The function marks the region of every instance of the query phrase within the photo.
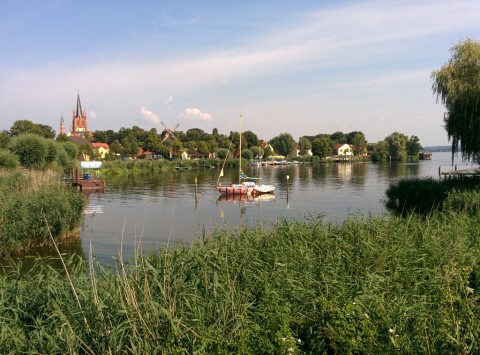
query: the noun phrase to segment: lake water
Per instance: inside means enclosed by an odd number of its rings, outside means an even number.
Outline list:
[[[108,178],[106,192],[89,194],[84,221],[79,238],[60,243],[61,252],[67,254],[77,253],[88,259],[91,252],[102,264],[113,264],[122,252],[124,259],[131,258],[136,250],[177,243],[188,243],[196,237],[210,232],[216,228],[232,230],[247,225],[257,226],[261,224],[267,227],[281,218],[298,219],[321,216],[334,223],[340,223],[353,214],[359,213],[364,215],[385,213],[383,201],[387,187],[399,179],[421,177],[439,178],[439,167],[442,172],[453,170],[450,153],[433,153],[433,159],[428,161],[392,163],[337,163],[313,165],[297,165],[250,167],[244,170],[247,175],[260,178],[261,183],[275,184],[275,194],[255,199],[221,198],[215,187],[219,169],[207,169],[174,171],[151,175]],[[32,254],[21,258],[23,269],[28,271],[32,266],[33,260],[39,256],[55,256],[51,262],[56,267],[62,267],[52,248],[35,250]],[[470,168],[470,164],[462,164],[460,158],[454,161],[458,169]],[[238,171],[225,171],[233,182],[236,178]],[[12,261],[4,260],[0,266],[10,265]]]
[[[88,255],[90,248],[101,262],[109,263],[122,252],[125,257],[130,257],[139,245],[144,250],[154,246],[189,242],[197,236],[210,233],[214,228],[233,229],[248,225],[255,226],[261,224],[267,227],[280,218],[297,219],[321,216],[334,223],[340,223],[353,214],[359,213],[365,216],[371,213],[377,215],[385,212],[383,201],[385,191],[391,183],[403,178],[426,177],[439,178],[439,168],[443,171],[453,170],[450,153],[433,153],[433,159],[428,161],[393,163],[338,163],[311,165],[306,164],[257,167],[248,167],[245,172],[249,176],[259,177],[262,183],[274,184],[276,188],[274,196],[264,195],[260,198],[224,198],[214,189],[219,169],[208,169],[175,171],[152,175],[122,177],[108,180],[105,193],[90,194],[80,238],[83,254]],[[234,182],[237,171],[224,171]],[[457,159],[455,163],[459,169],[470,167]]]

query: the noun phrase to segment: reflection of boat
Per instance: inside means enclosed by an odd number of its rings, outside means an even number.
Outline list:
[[[275,195],[272,193],[267,193],[265,194],[261,194],[255,197],[254,198],[255,201],[271,201],[275,199]]]
[[[235,203],[244,203],[253,202],[255,198],[251,195],[225,195],[221,194],[217,199],[217,204],[220,203],[225,203],[225,202],[237,204]]]
[[[253,204],[256,202],[271,201],[275,200],[275,195],[273,194],[262,194],[257,196],[249,195],[220,195],[217,199],[217,204],[220,203],[224,203],[226,202],[236,204],[236,203]]]
[[[240,140],[239,145],[239,183],[235,184],[233,183],[223,184],[220,182],[220,178],[223,177],[223,166],[220,172],[216,187],[219,192],[224,195],[254,195],[254,196],[267,193],[273,193],[275,187],[272,185],[265,185],[263,184],[259,185],[252,181],[249,181],[253,179],[249,178],[243,173],[241,160],[242,156],[242,120],[243,118],[241,114],[240,119],[240,132],[239,136]],[[242,181],[242,179],[248,181]]]

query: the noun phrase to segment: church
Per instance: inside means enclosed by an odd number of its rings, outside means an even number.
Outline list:
[[[85,133],[91,135],[91,131],[88,131],[87,123],[87,119],[86,112],[82,110],[80,98],[79,94],[77,94],[77,102],[76,109],[73,110],[72,119],[72,123],[71,128],[69,132],[65,132],[65,124],[64,120],[63,115],[61,116],[60,129],[60,134],[67,134],[67,136],[78,136],[85,137]]]

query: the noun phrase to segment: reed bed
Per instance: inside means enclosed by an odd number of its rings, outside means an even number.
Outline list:
[[[81,224],[83,216],[83,209],[85,202],[84,197],[61,181],[56,173],[49,171],[33,171],[20,169],[14,172],[4,171],[0,176],[0,195],[2,199],[0,206],[0,256],[21,251],[27,248],[50,243],[50,232],[57,238],[62,237],[76,228]]]
[[[352,217],[340,225],[333,225],[317,217],[298,221],[279,220],[272,228],[246,228],[232,232],[219,229],[208,236],[200,236],[188,246],[178,245],[137,254],[133,260],[122,261],[122,254],[116,267],[106,268],[92,261],[89,265],[75,258],[65,260],[65,272],[60,272],[41,263],[25,276],[14,270],[0,280],[0,353],[82,353],[93,354],[116,353],[195,353],[204,354],[251,353],[300,354],[337,353],[479,353],[479,345],[480,237],[478,208],[467,206],[473,197],[451,195],[451,208],[426,216],[410,215],[406,217]],[[476,195],[470,206],[478,206],[480,196]]]

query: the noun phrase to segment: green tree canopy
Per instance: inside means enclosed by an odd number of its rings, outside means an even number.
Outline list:
[[[398,132],[394,132],[385,138],[385,142],[387,143],[388,147],[389,154],[392,160],[397,161],[401,161],[406,159],[407,152],[406,148],[408,140],[408,137],[404,134]]]
[[[46,165],[46,159],[48,152],[48,147],[46,139],[34,133],[26,133],[13,138],[11,144],[11,150],[18,158],[22,166],[31,169],[44,169]]]
[[[406,145],[407,151],[408,156],[418,157],[419,154],[422,149],[419,138],[416,136],[412,135]]]
[[[324,158],[332,155],[333,150],[336,143],[329,138],[321,137],[323,138],[315,138],[312,143],[312,154],[321,158]]]
[[[273,138],[269,141],[269,143],[273,148],[275,152],[286,157],[292,153],[296,145],[296,142],[290,133],[281,133],[280,135]]]
[[[312,149],[312,144],[310,140],[306,137],[304,136],[299,139],[300,155],[307,155],[308,151]]]
[[[364,134],[361,132],[351,132],[353,133],[348,135],[349,139],[349,144],[353,144],[353,153],[356,157],[357,156],[364,154],[366,150],[366,145],[367,143]]]
[[[480,42],[470,39],[464,39],[450,49],[451,57],[440,69],[432,72],[431,77],[433,82],[432,89],[437,98],[445,107],[444,121],[449,140],[452,142],[452,161],[460,146],[463,159],[480,161]]]
[[[10,130],[10,136],[18,136],[25,133],[29,133],[36,134],[42,137],[47,138],[53,139],[55,136],[55,132],[50,126],[42,124],[37,124],[32,122],[28,120],[16,120]]]

